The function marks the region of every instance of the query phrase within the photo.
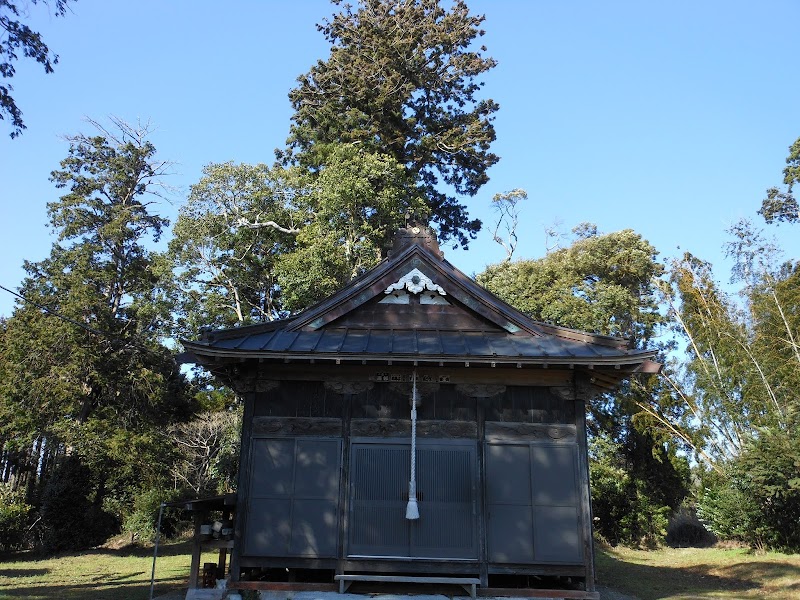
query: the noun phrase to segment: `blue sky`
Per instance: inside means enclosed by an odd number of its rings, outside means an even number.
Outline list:
[[[486,15],[484,45],[500,65],[486,76],[485,96],[499,102],[494,150],[502,159],[490,172],[491,180],[476,197],[464,199],[471,214],[491,223],[490,200],[494,194],[520,187],[530,194],[522,216],[517,258],[541,257],[546,249],[545,228],[558,223],[566,231],[581,222],[595,222],[603,233],[632,227],[668,258],[687,250],[714,263],[720,280],[729,276],[722,252],[726,228],[743,216],[755,219],[766,188],[779,183],[789,145],[800,135],[800,96],[796,44],[800,5],[796,0],[629,2],[470,0],[471,12]],[[92,131],[82,117],[151,121],[156,130],[151,138],[163,158],[177,162],[169,182],[177,189],[171,202],[159,205],[161,214],[174,218],[189,186],[199,179],[204,164],[224,161],[272,163],[273,149],[285,143],[291,112],[287,96],[297,77],[329,51],[315,24],[336,10],[327,0],[209,2],[202,0],[79,0],[66,18],[53,18],[41,7],[32,7],[30,23],[61,58],[54,74],[45,75],[38,65],[21,59],[12,83],[28,129],[16,140],[8,139],[8,124],[0,123],[0,285],[16,288],[23,278],[22,262],[47,257],[53,239],[46,225],[46,204],[60,195],[47,176],[67,154],[68,145],[60,135]],[[445,250],[448,259],[470,275],[505,256],[485,229],[467,251]],[[800,228],[786,225],[772,229],[790,258],[800,258]],[[0,290],[0,315],[11,315],[14,298]]]

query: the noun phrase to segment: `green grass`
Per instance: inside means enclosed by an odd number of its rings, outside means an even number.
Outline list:
[[[755,600],[794,600],[800,597],[800,556],[774,553],[757,554],[741,549],[663,549],[651,551],[633,550],[619,547],[597,549],[597,583],[644,600],[714,600],[718,599]],[[117,550],[105,548],[42,559],[27,553],[16,553],[0,556],[0,600],[23,598],[34,600],[146,600],[149,594],[152,548],[129,547]],[[156,570],[155,596],[186,588],[190,562],[190,544],[184,541],[161,545]],[[216,555],[209,554],[200,562],[216,562]]]
[[[647,551],[618,548],[597,548],[596,558],[598,583],[645,600],[708,600],[721,598],[743,600],[765,599],[774,600],[797,600],[800,596],[800,555],[788,555],[776,553],[754,553],[744,549],[699,548],[665,549]]]
[[[0,556],[0,600],[23,598],[34,600],[145,600],[149,597],[153,548],[127,547],[119,550],[100,548],[79,553],[65,554],[49,558],[39,558],[28,553],[16,553]],[[165,544],[160,547],[156,570],[155,596],[186,588],[190,566],[190,544],[184,541]],[[203,556],[210,562],[216,562],[216,555]]]

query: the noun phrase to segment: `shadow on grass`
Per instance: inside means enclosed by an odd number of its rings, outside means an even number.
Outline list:
[[[117,549],[101,547],[80,552],[43,556],[28,552],[10,553],[3,556],[5,561],[25,562],[39,559],[54,560],[70,557],[77,557],[90,564],[94,557],[110,557],[146,559],[146,571],[137,565],[134,571],[125,571],[118,574],[96,573],[77,574],[73,573],[72,577],[77,579],[75,583],[69,582],[69,576],[50,576],[53,570],[48,568],[0,568],[0,600],[23,598],[34,600],[143,600],[149,599],[151,566],[154,547],[132,545]],[[174,567],[156,563],[155,596],[186,588],[189,573],[174,574]],[[176,556],[187,556],[187,566],[192,543],[186,541],[167,543],[159,547],[159,559]],[[25,578],[40,578],[35,583]],[[166,572],[158,573],[166,567]]]
[[[144,600],[149,599],[150,582],[148,577],[146,582],[140,580],[119,584],[119,580],[109,581],[107,585],[97,582],[88,582],[83,584],[43,586],[22,586],[11,589],[0,591],[0,600],[7,598],[25,598],[31,600]],[[186,588],[186,581],[184,577],[169,577],[167,578],[157,578],[154,590],[154,598],[173,591]]]
[[[152,557],[154,552],[154,547],[150,544],[146,545],[132,544],[119,548],[98,547],[90,550],[83,551],[79,554],[86,555],[103,555],[123,557]],[[161,542],[158,549],[158,556],[162,557],[184,555],[190,555],[192,550],[192,541],[182,540],[180,541]]]
[[[767,572],[781,575],[780,570],[785,569],[785,575],[797,574],[797,567],[789,564],[779,564],[767,562],[751,562],[734,564],[723,567],[716,565],[698,565],[687,567],[670,567],[645,565],[626,561],[618,556],[610,549],[598,549],[596,553],[598,583],[635,595],[643,600],[657,600],[685,594],[698,595],[725,592],[732,598],[749,591],[755,591],[761,588],[757,578]]]

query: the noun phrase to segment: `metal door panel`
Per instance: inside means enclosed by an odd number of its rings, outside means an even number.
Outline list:
[[[341,459],[341,439],[254,438],[251,445],[250,495],[244,529],[244,554],[250,556],[303,556],[321,558],[336,558],[338,545],[338,496]]]
[[[488,444],[486,455],[486,473],[487,503],[495,504],[530,505],[531,486],[530,451],[528,444],[513,445],[509,444]]]
[[[563,505],[574,506],[578,501],[578,492],[576,482],[577,467],[576,462],[576,447],[569,445],[534,445],[532,449],[532,473],[531,478],[534,483],[533,490],[533,499],[535,504],[563,506]]]
[[[577,470],[577,447],[573,445],[511,442],[513,443],[488,443],[486,447],[487,533],[489,562],[532,564],[540,563],[579,564],[583,561]]]
[[[489,507],[488,522],[488,553],[490,562],[501,563],[533,563],[534,554],[532,530],[532,514],[530,506],[495,505]]]
[[[260,498],[250,500],[245,536],[245,555],[260,556],[285,556],[288,551],[289,541],[291,534],[291,499]]]
[[[296,458],[294,492],[295,497],[304,498],[322,498],[333,500],[338,499],[340,445],[338,440],[306,440],[298,439],[296,446]]]
[[[582,562],[583,556],[580,527],[580,520],[577,508],[565,506],[538,506],[534,509],[535,553],[536,559],[542,561],[574,564]]]
[[[338,501],[311,499],[294,499],[293,506],[291,540],[289,546],[289,555],[296,556],[325,557],[335,557],[338,543],[338,529],[336,525],[338,521]]]
[[[294,439],[254,439],[252,445],[252,460],[250,484],[250,496],[255,497],[288,497],[292,494],[294,461]]]

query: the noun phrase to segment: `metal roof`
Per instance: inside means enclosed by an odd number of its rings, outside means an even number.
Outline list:
[[[526,334],[511,334],[504,332],[382,329],[345,329],[332,328],[314,331],[287,331],[282,329],[260,332],[242,332],[241,336],[227,337],[217,340],[212,337],[206,342],[186,343],[193,353],[207,356],[293,359],[298,360],[330,359],[349,360],[414,360],[446,362],[480,361],[487,362],[551,364],[632,364],[651,357],[653,353],[627,350],[621,352],[618,348],[555,337],[533,337]]]
[[[184,343],[188,351],[203,362],[220,358],[296,361],[326,360],[372,362],[378,361],[417,362],[482,362],[494,364],[541,365],[584,365],[589,368],[603,365],[630,372],[637,371],[654,372],[659,366],[651,361],[656,351],[633,350],[625,339],[587,333],[534,321],[494,296],[451,265],[430,244],[412,240],[406,247],[396,248],[395,254],[341,290],[293,318],[263,324],[205,332],[200,340]],[[391,306],[384,307],[386,317],[383,322],[371,311],[368,318],[358,319],[359,311],[372,309],[399,275],[412,268],[417,269],[447,290],[446,297],[456,313],[464,314],[464,323],[485,323],[481,330],[451,325],[446,329],[422,309],[413,323],[393,317]]]

